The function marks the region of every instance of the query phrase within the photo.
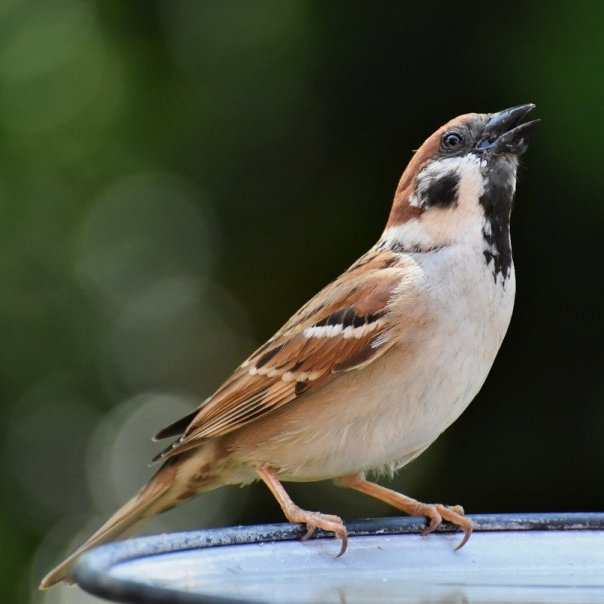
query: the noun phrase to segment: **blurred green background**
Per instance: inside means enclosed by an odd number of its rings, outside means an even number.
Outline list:
[[[282,324],[295,309],[378,239],[400,172],[419,143],[438,126],[463,111],[488,112],[531,101],[543,122],[523,163],[512,227],[519,293],[510,331],[485,387],[467,412],[427,453],[400,473],[393,485],[420,500],[462,503],[468,512],[594,510],[604,508],[604,404],[602,286],[604,207],[602,149],[604,134],[604,2],[371,2],[270,0],[208,1],[3,1],[0,7],[0,389],[0,578],[4,600],[64,604],[93,601],[79,590],[63,588],[41,595],[34,588],[43,573],[151,476],[146,462],[158,449],[149,436],[205,398],[249,352]],[[279,508],[261,485],[212,493],[160,518],[149,531],[283,520]],[[291,486],[292,497],[301,505],[350,518],[396,513],[363,497],[324,484]]]

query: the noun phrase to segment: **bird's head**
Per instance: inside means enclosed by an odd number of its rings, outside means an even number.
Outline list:
[[[382,241],[389,241],[403,249],[430,249],[463,242],[480,245],[494,263],[503,262],[497,269],[505,277],[511,263],[511,248],[509,244],[509,221],[515,189],[518,157],[526,151],[529,138],[539,121],[520,123],[526,114],[534,108],[534,104],[526,104],[491,114],[464,114],[450,121],[431,135],[416,152],[402,175],[396,192],[392,209]],[[508,254],[509,260],[496,257]]]

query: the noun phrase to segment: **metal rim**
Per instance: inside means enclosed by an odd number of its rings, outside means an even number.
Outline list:
[[[283,541],[300,539],[306,532],[304,525],[292,524],[272,524],[266,525],[243,526],[176,533],[137,538],[101,546],[85,554],[76,565],[73,575],[76,582],[82,589],[94,595],[113,601],[134,604],[170,604],[174,603],[191,604],[221,603],[226,604],[250,604],[250,600],[243,600],[189,593],[163,588],[158,588],[135,582],[112,577],[109,572],[113,566],[133,559],[195,549],[233,545]],[[604,513],[524,513],[520,514],[489,514],[467,515],[474,522],[474,532],[502,531],[521,531],[604,530]],[[391,517],[385,518],[357,520],[345,523],[350,537],[374,535],[419,534],[425,527],[425,519],[408,517]],[[444,523],[435,532],[446,533],[456,532],[457,527]],[[313,538],[333,538],[332,534],[317,530]]]

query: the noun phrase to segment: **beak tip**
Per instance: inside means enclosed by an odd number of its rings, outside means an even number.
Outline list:
[[[484,128],[483,134],[484,138],[480,142],[477,148],[503,152],[503,151],[520,155],[525,152],[528,147],[528,138],[541,120],[536,120],[522,123],[523,118],[536,107],[534,103],[528,103],[506,109],[497,113],[490,115],[487,123]]]

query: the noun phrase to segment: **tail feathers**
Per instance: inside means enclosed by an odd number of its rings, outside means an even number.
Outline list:
[[[45,590],[62,581],[70,583],[71,572],[76,561],[84,553],[95,546],[117,539],[146,519],[170,507],[170,503],[160,501],[174,483],[170,480],[165,480],[162,470],[167,469],[165,465],[146,486],[133,498],[123,506],[80,547],[72,554],[43,578],[40,585],[40,589]]]

